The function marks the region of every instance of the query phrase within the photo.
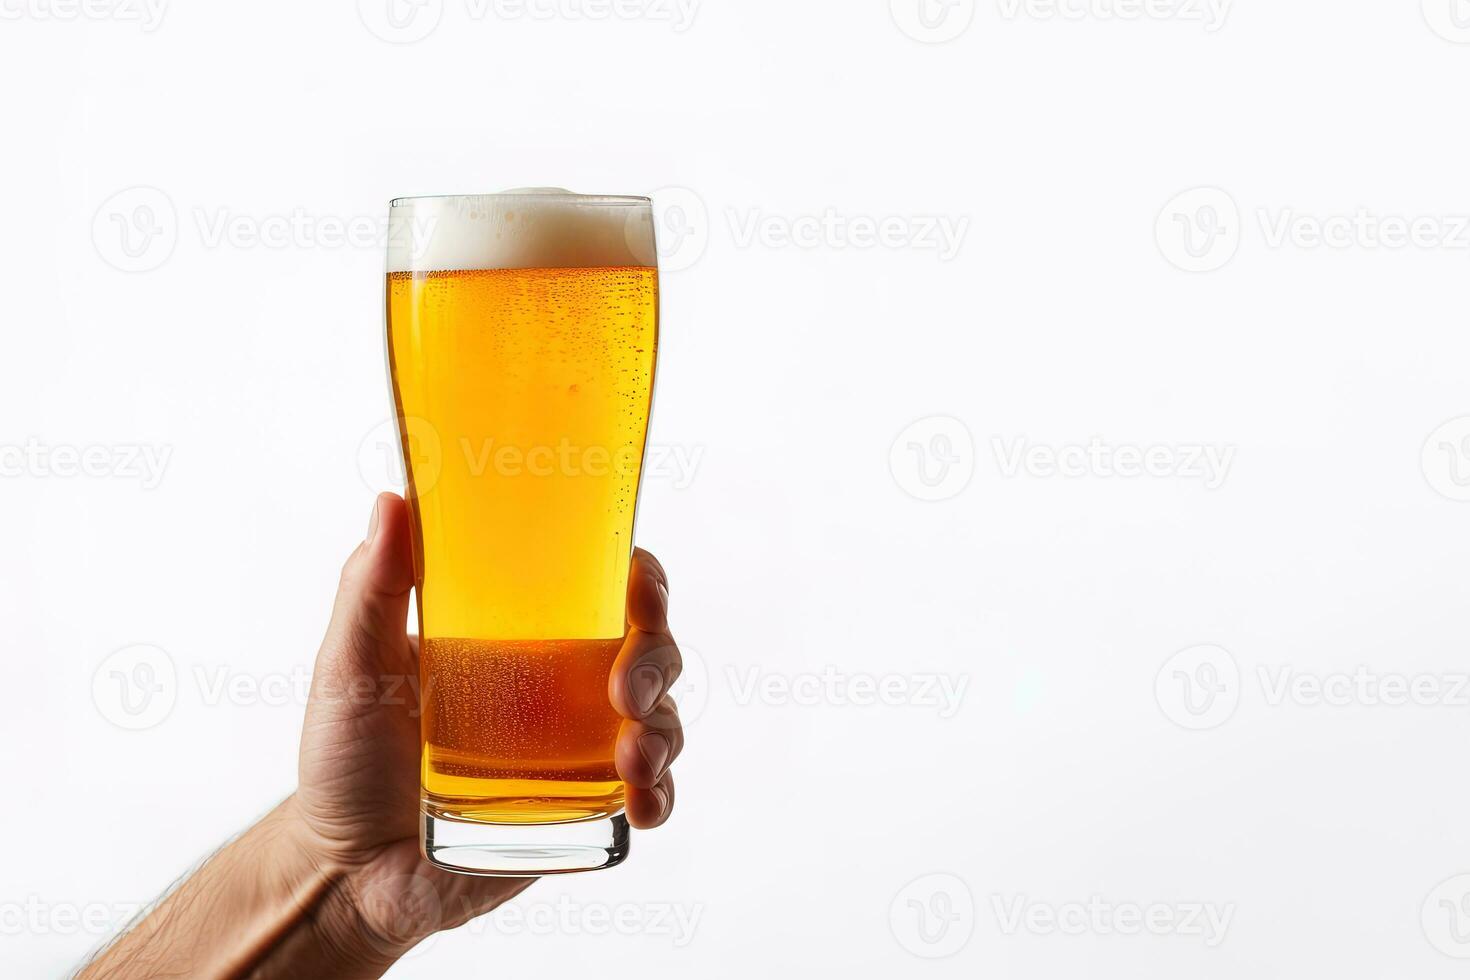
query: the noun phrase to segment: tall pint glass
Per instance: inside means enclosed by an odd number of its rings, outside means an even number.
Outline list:
[[[655,366],[659,290],[650,200],[537,189],[486,195],[404,198],[390,206],[387,294],[388,356],[412,519],[420,642],[422,834],[426,858],[447,870],[490,875],[524,875],[589,870],[618,864],[627,854],[628,832],[613,754],[619,720],[608,699],[609,671],[626,632],[625,597]]]

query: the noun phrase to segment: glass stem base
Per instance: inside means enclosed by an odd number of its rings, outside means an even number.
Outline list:
[[[435,866],[451,872],[483,876],[520,877],[598,870],[615,866],[626,858],[629,847],[629,826],[622,812],[586,820],[548,824],[497,824],[451,818],[424,807],[420,842],[426,859]]]

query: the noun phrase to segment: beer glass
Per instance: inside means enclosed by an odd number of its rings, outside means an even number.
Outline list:
[[[659,288],[651,207],[648,198],[579,195],[559,190],[533,189],[497,194],[396,199],[390,205],[387,289],[387,352],[412,521],[420,642],[422,841],[427,860],[453,872],[512,876],[589,870],[618,864],[627,854],[628,830],[613,754],[620,719],[609,703],[608,676],[626,631],[625,596],[654,375]]]

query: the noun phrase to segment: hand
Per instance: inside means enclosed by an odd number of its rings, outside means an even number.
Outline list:
[[[317,657],[301,744],[298,792],[213,856],[81,970],[79,977],[135,980],[160,976],[375,978],[422,938],[491,910],[535,880],[463,876],[439,871],[421,857],[419,841],[419,734],[417,642],[406,630],[412,574],[409,516],[403,499],[384,493],[376,501],[366,540],[348,557],[328,630]],[[639,550],[632,560],[627,603],[630,631],[609,678],[609,698],[624,717],[615,749],[618,774],[627,784],[626,813],[633,827],[661,825],[673,805],[673,781],[666,770],[683,745],[678,715],[666,693],[682,667],[667,626],[667,579],[656,558]]]
[[[373,942],[399,954],[435,930],[454,927],[493,908],[528,886],[534,879],[473,877],[442,872],[423,859],[419,842],[420,754],[417,639],[406,632],[413,576],[408,506],[398,496],[383,493],[377,499],[366,537],[345,563],[330,624],[316,660],[300,750],[298,791],[293,801],[302,848],[323,865],[343,872],[355,914]],[[654,828],[668,818],[675,795],[668,767],[684,745],[677,710],[666,692],[682,670],[679,654],[667,628],[667,575],[653,555],[637,550],[630,571],[626,616],[631,628],[610,676],[609,697],[623,718],[614,755],[618,772],[627,785],[626,815],[633,827]]]

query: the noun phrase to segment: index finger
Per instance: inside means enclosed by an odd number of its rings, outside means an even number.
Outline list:
[[[667,630],[668,588],[667,576],[662,566],[652,554],[640,548],[635,549],[631,563],[628,582],[626,615],[629,624],[636,629],[651,633],[659,633]]]

